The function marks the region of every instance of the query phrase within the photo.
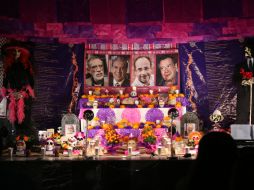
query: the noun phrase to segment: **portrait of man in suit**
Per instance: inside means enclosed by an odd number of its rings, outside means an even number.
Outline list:
[[[129,65],[130,56],[128,55],[113,55],[111,56],[110,57],[110,66],[109,80],[109,84],[110,86],[121,87],[123,86],[124,87],[130,86],[130,76],[128,71]]]

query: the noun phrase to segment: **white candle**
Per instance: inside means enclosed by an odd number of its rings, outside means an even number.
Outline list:
[[[179,94],[179,90],[175,90],[175,93],[178,94]]]
[[[92,95],[92,91],[89,91],[89,95]]]
[[[161,92],[161,89],[159,87],[158,92]]]
[[[132,87],[133,91],[136,91],[136,86],[134,86]]]
[[[153,94],[153,90],[149,90],[150,94]]]
[[[119,94],[122,95],[123,95],[123,90],[119,90]]]

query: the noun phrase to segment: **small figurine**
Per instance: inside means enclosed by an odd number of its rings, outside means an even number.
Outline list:
[[[48,138],[46,142],[46,150],[45,154],[48,155],[53,155],[54,153],[54,146],[55,148],[54,139],[52,138]]]
[[[77,141],[76,146],[77,147],[83,147],[84,145],[85,134],[83,132],[79,132],[75,134],[77,135],[73,136],[77,139],[76,143]]]
[[[215,123],[212,125],[212,131],[220,131],[225,129],[222,129],[220,124],[218,123],[222,121],[223,121],[224,117],[223,116],[219,110],[215,110],[211,116],[210,114],[210,120]]]
[[[25,153],[26,148],[26,144],[24,140],[22,139],[16,141],[16,146],[17,150],[16,151],[16,155],[24,155]]]
[[[76,145],[77,143],[77,139],[76,138],[72,136],[73,137],[69,137],[67,142],[69,146],[73,149]]]

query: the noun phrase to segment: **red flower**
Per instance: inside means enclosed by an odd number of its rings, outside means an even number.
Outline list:
[[[251,79],[253,76],[252,72],[245,72],[243,68],[240,68],[240,73],[244,79]]]

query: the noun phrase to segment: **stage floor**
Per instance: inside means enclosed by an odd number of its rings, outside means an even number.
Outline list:
[[[75,158],[71,157],[44,157],[36,155],[32,155],[31,157],[12,157],[4,156],[0,157],[1,186],[7,189],[18,189],[53,190],[68,189],[109,190],[130,189],[134,190],[147,189],[154,189],[158,190],[163,189],[174,189],[176,183],[186,175],[191,167],[195,163],[195,159],[187,159],[180,157],[177,159],[169,159],[165,157],[151,156],[145,156],[143,157],[135,156],[124,158],[105,156],[92,159],[86,159],[82,157]],[[247,188],[253,180],[252,171],[254,171],[254,167],[253,163],[254,157],[254,148],[239,149],[239,157],[237,165],[237,185],[243,189]]]

